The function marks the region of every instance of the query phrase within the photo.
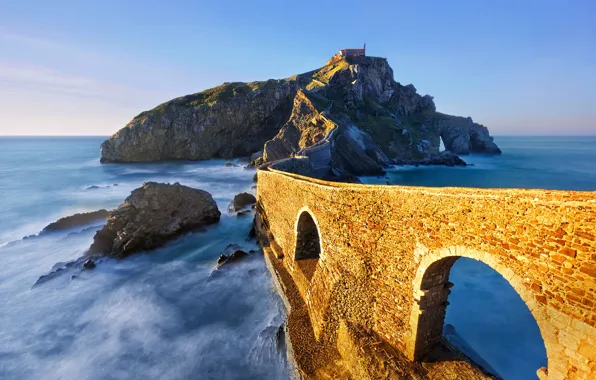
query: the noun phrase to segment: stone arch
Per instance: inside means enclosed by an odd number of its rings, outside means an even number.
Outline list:
[[[540,331],[541,337],[545,345],[548,363],[552,360],[545,334],[549,330],[547,313],[544,307],[535,301],[533,293],[523,282],[522,278],[506,267],[495,257],[488,253],[460,246],[431,251],[419,246],[415,255],[421,260],[413,282],[413,294],[414,300],[411,313],[409,336],[406,342],[406,355],[413,360],[419,360],[433,348],[440,341],[447,307],[449,303],[447,299],[453,284],[448,281],[451,268],[460,257],[467,257],[484,263],[501,275],[510,284],[527,306],[534,318]]]
[[[314,274],[317,264],[322,252],[321,235],[318,223],[312,212],[307,207],[303,207],[299,212],[295,227],[295,232],[296,240],[294,252],[294,260],[307,279],[310,281]]]

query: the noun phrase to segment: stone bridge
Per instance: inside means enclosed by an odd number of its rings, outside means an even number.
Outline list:
[[[548,359],[547,368],[536,369],[541,379],[596,379],[596,192],[584,192],[507,189],[437,188],[366,185],[328,182],[270,169],[259,170],[257,195],[260,220],[265,227],[274,253],[286,269],[305,304],[315,338],[334,340],[342,322],[362,326],[414,361],[421,359],[440,341],[451,284],[448,280],[451,267],[459,257],[468,257],[485,263],[503,276],[517,292],[534,316],[544,341]]]

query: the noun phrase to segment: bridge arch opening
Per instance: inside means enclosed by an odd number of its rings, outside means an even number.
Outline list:
[[[316,222],[311,213],[305,210],[301,212],[298,218],[296,226],[296,243],[294,255],[295,262],[308,280],[310,281],[315,272],[317,263],[321,253],[321,244],[319,231]]]
[[[476,362],[495,375],[508,379],[518,379],[535,378],[537,370],[547,366],[547,355],[546,346],[540,330],[540,322],[526,304],[529,293],[519,288],[520,283],[514,274],[507,272],[507,280],[503,275],[503,268],[486,264],[472,254],[467,257],[453,256],[441,257],[424,268],[424,263],[416,276],[415,287],[419,300],[413,307],[411,324],[413,341],[410,356],[417,360],[439,360],[436,349],[445,338]]]

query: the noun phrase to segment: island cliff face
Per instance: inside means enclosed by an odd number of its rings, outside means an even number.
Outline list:
[[[174,160],[202,160],[218,157],[226,158],[249,155],[262,148],[263,144],[277,133],[280,125],[286,121],[292,109],[292,100],[303,81],[301,75],[290,79],[247,83],[225,83],[215,88],[203,92],[174,99],[140,114],[101,145],[101,162],[128,162]]]
[[[229,83],[195,94],[174,99],[137,116],[125,127],[105,141],[101,147],[101,162],[128,162],[174,160],[195,160],[247,156],[257,151],[263,151],[262,162],[274,161],[298,155],[310,156],[314,165],[330,170],[360,175],[380,172],[385,165],[411,160],[421,160],[438,153],[442,138],[446,149],[456,154],[481,153],[497,154],[501,152],[485,127],[475,123],[471,119],[446,115],[437,112],[432,97],[419,95],[413,85],[404,86],[394,80],[393,72],[386,59],[375,57],[343,57],[335,55],[320,69],[281,80],[244,83]]]

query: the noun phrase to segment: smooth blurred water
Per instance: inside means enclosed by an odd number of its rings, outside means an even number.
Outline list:
[[[210,276],[218,256],[229,243],[239,244],[244,250],[257,249],[256,243],[245,241],[253,218],[239,218],[227,214],[227,207],[233,196],[242,191],[251,191],[253,170],[225,166],[225,161],[189,162],[145,164],[99,164],[99,146],[104,137],[44,138],[4,138],[0,140],[0,300],[0,379],[284,379],[289,377],[285,351],[278,339],[278,331],[285,318],[281,301],[271,286],[270,278],[260,254],[221,271],[218,276]],[[49,222],[76,212],[115,208],[135,188],[148,180],[162,182],[175,182],[209,191],[215,198],[222,213],[221,222],[203,231],[188,234],[149,254],[139,254],[122,261],[106,260],[91,271],[68,269],[55,278],[38,286],[32,286],[39,277],[50,272],[56,264],[79,258],[92,242],[94,229],[78,232],[83,228],[33,239],[19,240],[24,236],[38,233]]]

